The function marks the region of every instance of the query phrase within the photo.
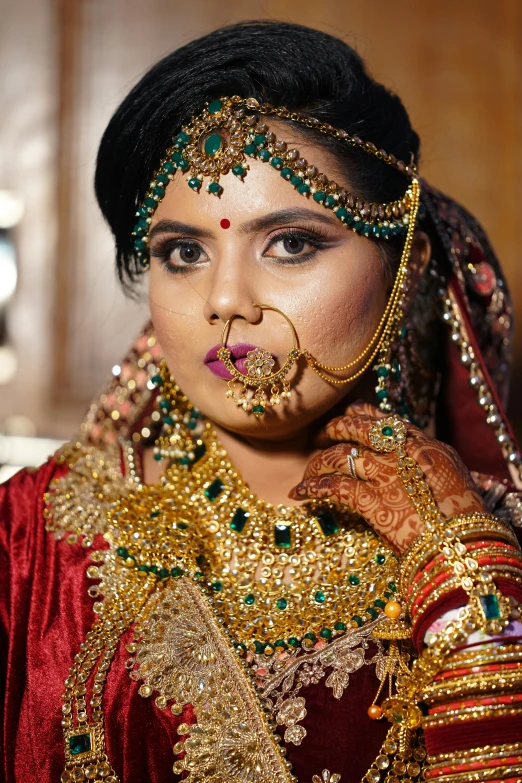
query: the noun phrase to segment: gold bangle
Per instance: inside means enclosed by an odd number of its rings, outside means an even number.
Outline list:
[[[420,695],[420,700],[432,703],[456,697],[482,694],[486,692],[493,695],[500,690],[502,693],[518,689],[522,690],[522,669],[510,670],[504,673],[500,672],[494,672],[472,675],[467,675],[457,678],[451,683],[446,682],[428,686]]]
[[[460,763],[464,763],[471,760],[476,761],[483,761],[497,757],[508,756],[518,752],[522,752],[522,742],[497,745],[492,746],[488,745],[482,747],[465,750],[459,750],[455,752],[448,752],[426,757],[426,763],[431,767],[441,766],[445,762],[449,761],[456,765]]]
[[[499,765],[499,767],[491,768],[480,770],[471,770],[460,773],[445,775],[435,778],[436,783],[482,783],[482,781],[497,780],[517,776],[522,773],[522,764],[513,766]]]
[[[457,710],[450,710],[444,713],[438,713],[437,715],[424,717],[422,724],[424,730],[435,728],[439,726],[455,725],[461,723],[493,717],[494,718],[518,715],[522,713],[522,707],[509,707],[505,705],[488,705],[481,707],[464,708]]]
[[[522,660],[522,644],[503,644],[499,647],[485,649],[475,649],[465,650],[452,654],[450,661],[444,667],[441,671],[452,671],[459,668],[464,668],[479,665],[493,664]]]

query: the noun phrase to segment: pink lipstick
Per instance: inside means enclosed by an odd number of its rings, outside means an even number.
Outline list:
[[[211,372],[213,372],[216,376],[226,380],[231,380],[233,377],[222,362],[218,359],[217,354],[222,345],[216,345],[208,351],[204,359],[205,364]],[[227,346],[231,353],[231,358],[235,366],[241,373],[246,374],[245,360],[249,351],[256,350],[257,346],[249,344],[238,343],[238,344]]]

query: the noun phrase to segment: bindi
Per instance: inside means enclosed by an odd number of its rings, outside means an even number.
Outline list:
[[[229,228],[231,224],[229,219],[223,218],[220,222],[220,224],[221,228],[226,229],[228,229]]]

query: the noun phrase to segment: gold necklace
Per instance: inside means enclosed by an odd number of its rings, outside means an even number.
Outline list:
[[[109,513],[110,530],[119,543],[118,551],[123,563],[146,574],[152,572],[165,579],[184,575],[196,576],[212,598],[214,607],[242,651],[270,655],[279,649],[313,647],[318,639],[329,640],[352,627],[358,627],[377,618],[395,591],[396,558],[392,551],[359,516],[329,501],[309,502],[299,507],[274,506],[254,496],[233,467],[209,423],[200,422],[199,444],[204,446],[204,455],[189,469],[179,460],[168,469],[159,486],[140,486],[131,496],[121,499]]]

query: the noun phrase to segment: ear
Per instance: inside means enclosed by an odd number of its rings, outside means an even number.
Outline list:
[[[416,231],[414,235],[409,265],[409,279],[415,289],[420,279],[423,275],[431,258],[431,243],[427,234],[422,231]]]

